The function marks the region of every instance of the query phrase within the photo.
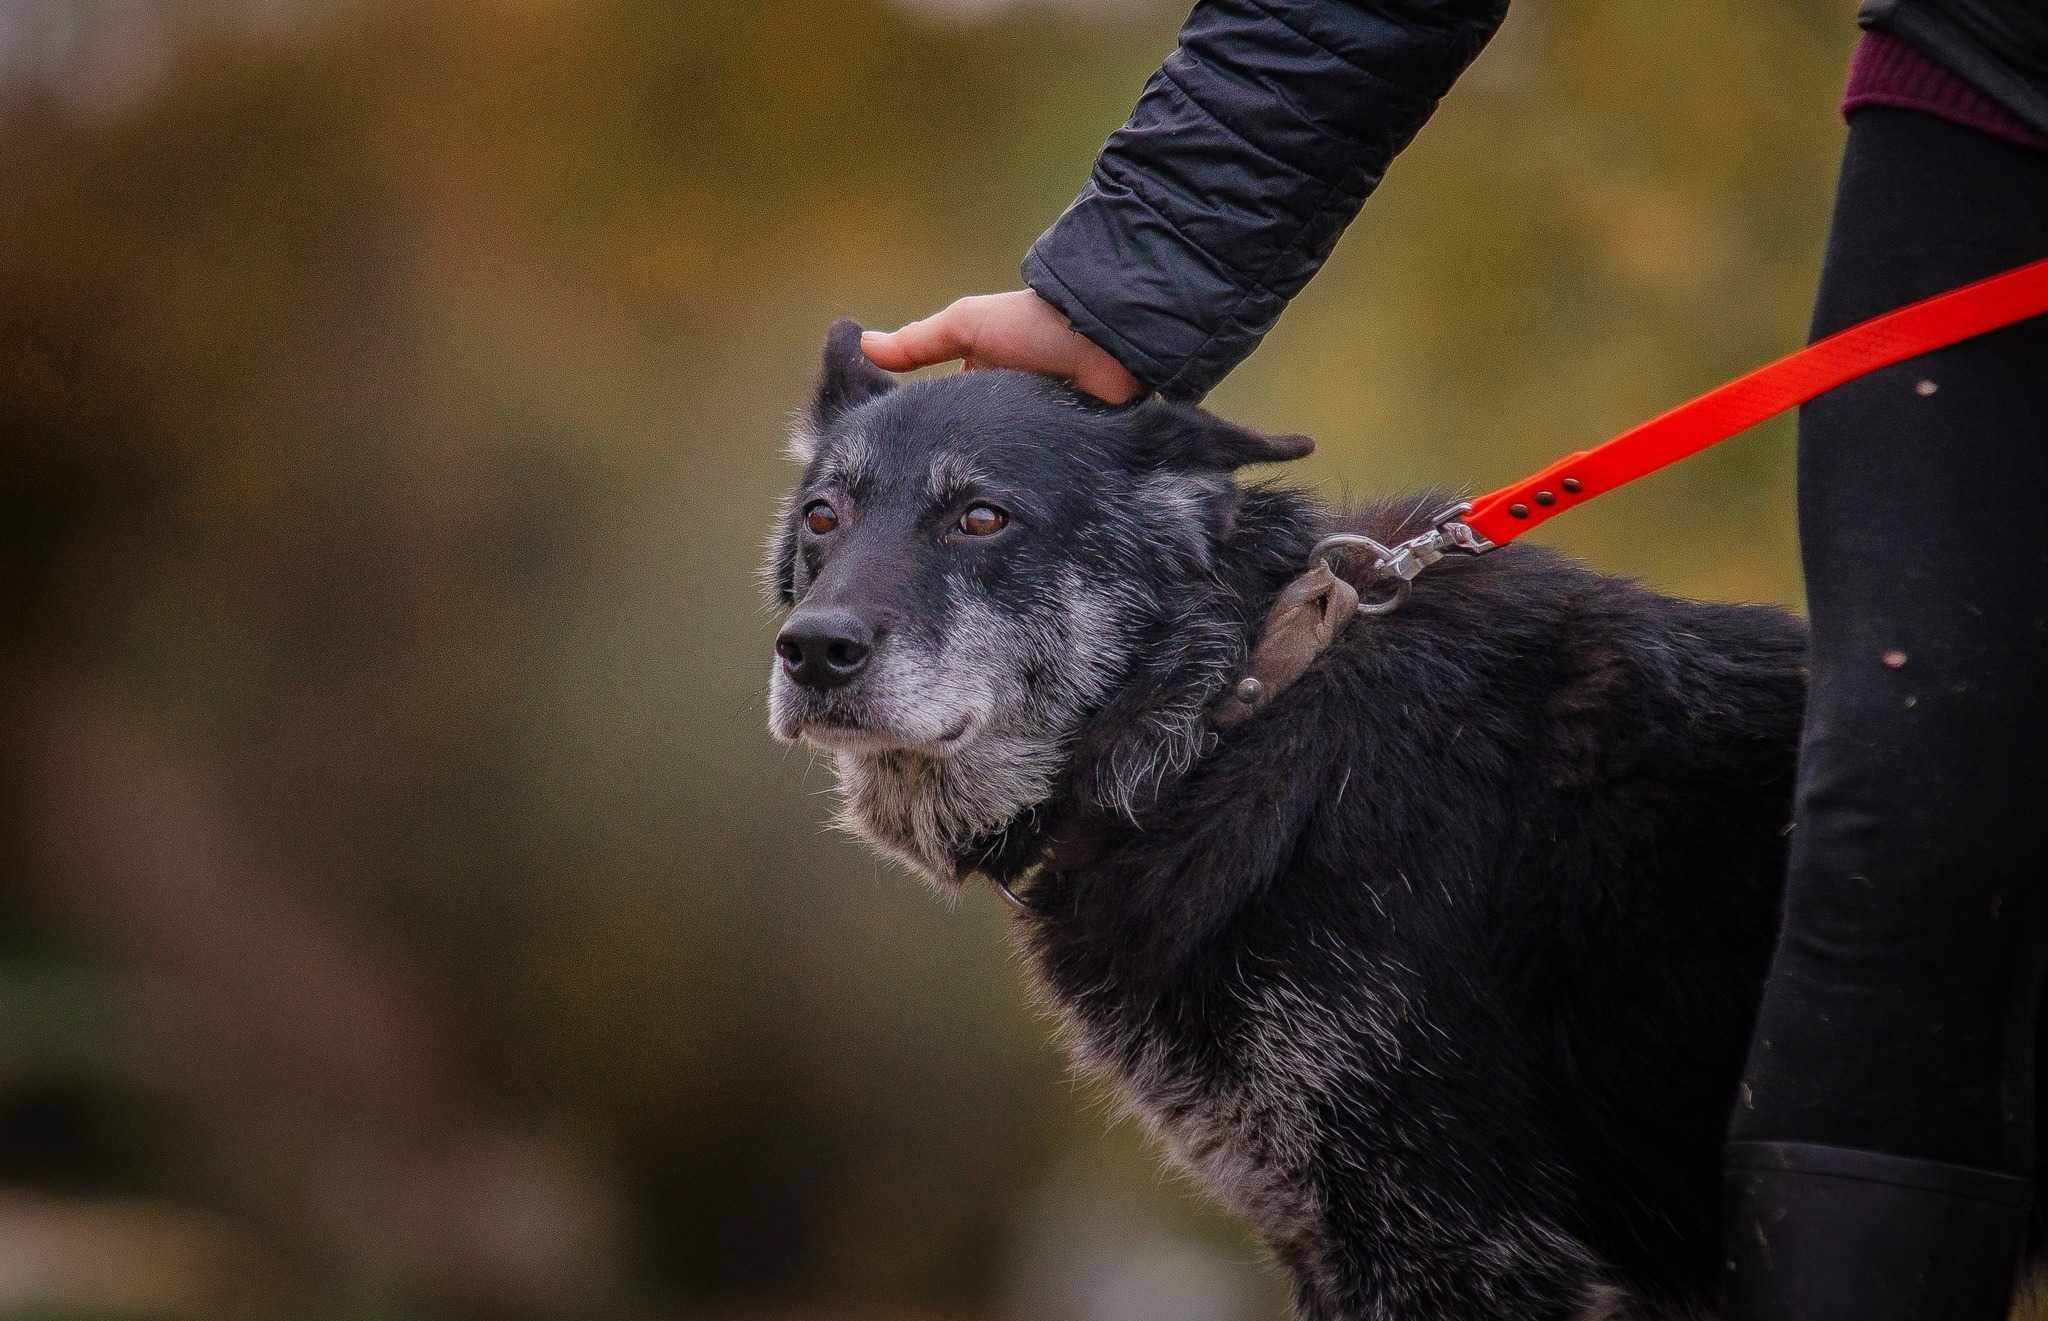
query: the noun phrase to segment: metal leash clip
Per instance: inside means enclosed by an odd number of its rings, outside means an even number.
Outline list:
[[[1370,616],[1392,613],[1407,601],[1414,578],[1450,553],[1477,555],[1496,548],[1494,544],[1461,520],[1472,505],[1462,501],[1437,513],[1426,531],[1390,547],[1367,535],[1355,533],[1335,533],[1320,540],[1311,551],[1310,564],[1326,559],[1339,575],[1346,552],[1363,551],[1374,557],[1359,585],[1358,613]],[[1389,594],[1370,599],[1364,593],[1382,581],[1391,583]]]

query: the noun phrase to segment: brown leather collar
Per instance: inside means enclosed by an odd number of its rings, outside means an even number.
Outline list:
[[[1219,727],[1228,727],[1250,717],[1297,680],[1358,613],[1359,591],[1333,571],[1326,560],[1320,558],[1283,588],[1269,612],[1249,659],[1248,671],[1212,710],[1211,719]]]

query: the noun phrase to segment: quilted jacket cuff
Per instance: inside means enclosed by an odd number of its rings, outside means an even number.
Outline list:
[[[1198,400],[1251,352],[1319,264],[1362,202],[1362,198],[1341,195],[1324,203],[1309,222],[1287,227],[1309,241],[1254,272],[1234,268],[1178,233],[1172,218],[1130,192],[1093,182],[1029,251],[1021,267],[1022,280],[1065,315],[1073,328],[1110,353],[1145,386],[1169,398]]]

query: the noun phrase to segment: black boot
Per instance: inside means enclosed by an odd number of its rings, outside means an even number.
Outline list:
[[[2024,1178],[1984,1170],[1846,1148],[1785,1142],[1735,1142],[1727,1145],[1723,1289],[1728,1321],[2002,1321],[2006,1317],[2028,1222],[2032,1182]]]

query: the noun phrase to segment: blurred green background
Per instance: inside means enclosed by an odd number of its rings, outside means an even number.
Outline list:
[[[0,956],[0,1316],[1045,1318],[1227,1321],[1279,1315],[1279,1294],[1247,1236],[1162,1172],[1098,1090],[1069,1079],[1005,944],[1002,906],[980,891],[951,906],[827,830],[827,769],[768,739],[763,698],[773,626],[752,577],[773,500],[790,477],[779,446],[832,316],[891,326],[964,293],[1005,288],[1173,38],[1182,8],[1128,0],[713,3],[17,0],[0,8],[0,423],[7,433],[4,871]],[[1834,102],[1854,33],[1849,0],[1524,0],[1265,347],[1210,399],[1225,414],[1322,442],[1293,476],[1334,496],[1501,483],[1801,342],[1842,133]],[[1776,424],[1544,531],[1598,566],[1686,594],[1798,603],[1788,423]]]

